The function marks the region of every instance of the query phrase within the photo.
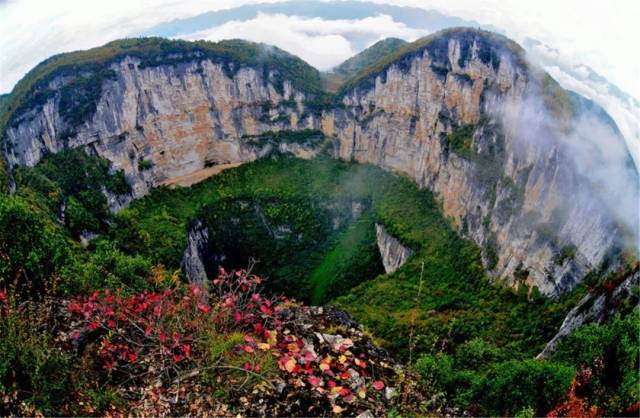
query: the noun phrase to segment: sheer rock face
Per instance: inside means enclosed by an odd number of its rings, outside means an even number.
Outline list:
[[[614,222],[609,208],[576,172],[571,158],[563,148],[561,134],[554,131],[567,125],[552,124],[541,116],[527,124],[510,122],[527,113],[531,100],[540,99],[541,86],[529,67],[507,50],[497,48],[490,63],[482,60],[480,52],[488,41],[478,38],[452,37],[444,47],[427,48],[393,64],[370,80],[367,88],[355,87],[342,98],[344,107],[324,116],[322,126],[326,134],[335,136],[335,154],[339,158],[373,164],[409,176],[419,185],[433,191],[441,202],[445,215],[452,218],[462,234],[474,240],[481,247],[485,264],[491,274],[514,286],[535,285],[546,295],[557,296],[573,288],[589,270],[600,264],[619,238],[620,231]],[[463,156],[447,143],[447,135],[466,125],[475,125],[472,141],[472,155]],[[574,247],[573,255],[559,261],[558,252]],[[466,58],[461,58],[461,50],[468,50]]]
[[[377,223],[375,225],[377,242],[385,271],[389,274],[395,272],[399,267],[403,265],[412,254],[412,250],[402,245],[399,240],[389,234],[383,226]]]
[[[203,283],[209,278],[205,264],[205,259],[209,246],[209,237],[208,228],[199,219],[189,232],[187,240],[187,246],[184,252],[181,267],[186,277],[190,283]]]
[[[482,249],[484,262],[491,274],[514,286],[535,285],[546,295],[557,296],[571,289],[591,269],[599,264],[621,236],[608,208],[580,178],[560,145],[559,134],[542,119],[526,126],[505,124],[506,115],[523,115],[528,102],[540,85],[540,79],[507,43],[471,30],[443,34],[433,42],[408,54],[342,93],[340,106],[320,111],[307,105],[313,96],[293,89],[288,81],[280,92],[264,78],[264,72],[244,67],[230,78],[219,65],[206,60],[142,68],[136,58],[127,58],[111,66],[117,77],[104,82],[96,112],[64,141],[61,135],[69,130],[60,115],[59,100],[51,97],[41,109],[27,110],[6,130],[5,156],[10,165],[35,165],[45,153],[68,147],[81,147],[111,161],[115,169],[123,169],[133,189],[133,197],[143,196],[153,187],[172,178],[187,175],[210,165],[251,161],[266,154],[274,144],[260,145],[244,136],[285,129],[319,128],[332,141],[334,157],[373,164],[409,176],[421,187],[429,188],[440,199],[445,215],[453,219],[462,234],[474,240]],[[467,156],[453,149],[446,136],[467,125],[475,125]],[[310,159],[314,151],[293,145],[286,150]],[[575,245],[572,255],[558,262],[558,252]],[[523,132],[534,127],[536,140],[522,140]],[[57,88],[66,81],[56,78],[49,87]]]
[[[263,154],[261,147],[242,140],[243,135],[253,135],[288,125],[296,108],[276,109],[284,99],[300,102],[304,96],[292,89],[290,83],[285,83],[282,94],[278,93],[274,86],[263,79],[264,74],[252,68],[242,68],[230,79],[220,65],[207,60],[170,66],[140,67],[137,58],[126,58],[110,67],[116,74],[116,79],[103,81],[102,93],[93,116],[79,127],[73,128],[67,126],[60,115],[59,102],[56,97],[49,98],[41,110],[21,115],[18,124],[7,129],[5,137],[11,145],[5,153],[10,165],[35,165],[46,153],[56,152],[65,147],[82,147],[111,161],[114,169],[123,169],[136,197],[143,196],[152,187],[170,178],[185,175],[211,165],[254,160]],[[63,84],[64,80],[55,79],[49,87]],[[151,167],[140,166],[140,161],[150,161]],[[73,134],[65,140],[61,137],[70,130]],[[269,103],[269,110],[265,112],[265,103]],[[271,121],[279,117],[278,123]]]

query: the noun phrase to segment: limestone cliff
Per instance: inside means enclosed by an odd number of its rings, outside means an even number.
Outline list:
[[[575,130],[579,116],[568,95],[548,77],[527,63],[520,48],[506,38],[475,30],[447,30],[406,46],[393,56],[388,56],[345,85],[334,101],[324,100],[326,94],[299,82],[315,74],[298,61],[280,58],[266,66],[255,60],[244,64],[197,52],[162,55],[163,61],[123,51],[98,71],[91,69],[51,77],[31,88],[31,106],[16,106],[3,131],[5,157],[10,166],[36,164],[44,154],[68,147],[81,147],[111,161],[114,169],[123,169],[136,197],[146,194],[150,188],[215,165],[251,161],[276,149],[311,158],[321,143],[280,145],[269,139],[276,130],[320,129],[332,144],[335,157],[369,163],[410,176],[418,185],[432,189],[441,201],[444,213],[455,221],[461,233],[481,245],[485,264],[492,275],[514,285],[536,285],[547,295],[556,296],[572,288],[591,269],[600,264],[619,244],[623,234],[610,206],[598,197],[602,187],[594,186],[574,160],[565,138]],[[79,97],[94,98],[93,106],[80,107],[67,97],[81,80],[94,80],[99,89],[83,89]],[[67,111],[70,106],[84,110],[80,119]],[[298,77],[291,69],[307,71]]]
[[[184,252],[181,267],[187,279],[192,283],[204,283],[210,276],[207,269],[205,258],[211,253],[210,248],[208,228],[203,224],[201,220],[198,220],[188,233],[187,242],[187,246]]]
[[[503,278],[512,285],[536,285],[546,295],[559,295],[572,288],[588,271],[601,263],[612,248],[619,244],[621,232],[612,215],[612,208],[597,197],[601,191],[579,172],[565,138],[574,132],[575,110],[562,90],[525,61],[518,46],[503,38],[474,31],[449,31],[426,40],[373,69],[344,92],[343,107],[326,116],[323,125],[326,133],[336,137],[336,157],[370,163],[410,176],[421,186],[428,187],[440,198],[445,214],[453,218],[462,233],[481,245],[486,265],[493,275]],[[631,168],[626,174],[637,186],[637,173]],[[612,134],[613,139],[622,144],[621,138]]]
[[[404,246],[394,237],[387,232],[383,225],[376,223],[375,226],[376,232],[376,236],[378,247],[386,273],[394,273],[399,267],[403,265],[413,252],[408,248]]]

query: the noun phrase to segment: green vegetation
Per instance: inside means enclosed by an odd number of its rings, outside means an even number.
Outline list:
[[[625,410],[638,402],[640,398],[640,377],[639,370],[640,346],[638,342],[638,327],[640,323],[640,311],[635,309],[623,318],[619,313],[604,324],[590,324],[580,328],[560,342],[553,355],[553,360],[576,366],[588,371],[592,376],[582,389],[590,400],[603,411],[605,416],[619,416],[625,414]]]
[[[544,73],[541,77],[541,91],[543,100],[545,104],[553,113],[557,117],[566,121],[570,120],[576,116],[576,106],[572,100],[568,92],[561,87],[559,83],[548,74]]]
[[[138,168],[140,171],[144,171],[152,168],[153,166],[153,162],[150,160],[146,160],[140,159],[138,162]]]
[[[30,194],[52,213],[62,218],[73,235],[78,236],[84,232],[100,232],[105,230],[107,221],[110,217],[107,199],[103,193],[103,189],[114,194],[125,194],[131,191],[122,171],[111,174],[109,161],[88,155],[77,149],[65,149],[58,153],[46,156],[35,169],[18,168],[15,175],[19,195],[26,195]]]
[[[187,189],[158,189],[119,213],[109,233],[110,239],[125,252],[133,250],[147,258],[153,264],[162,264],[171,269],[179,268],[186,242],[188,229],[196,219],[204,220],[214,238],[211,252],[227,256],[223,264],[228,267],[245,267],[252,257],[260,261],[254,269],[257,273],[271,277],[271,290],[288,294],[304,300],[312,298],[318,303],[382,272],[373,232],[374,213],[367,211],[359,218],[353,218],[352,205],[361,205],[364,209],[371,203],[375,179],[390,176],[372,167],[341,163],[325,157],[310,161],[280,157],[275,159],[262,160],[227,171]],[[341,275],[328,277],[339,268]],[[135,239],[132,234],[146,240]],[[132,248],[131,242],[139,243]]]
[[[466,125],[448,134],[445,139],[445,143],[446,149],[450,150],[462,157],[469,160],[474,160],[477,156],[473,146],[473,135],[476,129],[476,125]]]
[[[370,166],[337,161],[324,156],[308,161],[284,157],[264,159],[222,173],[188,188],[158,188],[114,216],[105,211],[100,195],[84,196],[90,190],[128,191],[123,175],[111,174],[108,164],[87,155],[70,152],[48,157],[34,168],[18,170],[16,195],[0,197],[0,250],[3,258],[1,288],[20,288],[24,294],[89,292],[97,288],[121,289],[124,294],[149,288],[157,276],[176,278],[190,227],[199,218],[209,227],[212,254],[223,253],[230,266],[245,266],[250,256],[259,259],[255,272],[270,276],[270,289],[319,303],[332,302],[354,316],[384,347],[405,360],[412,344],[415,366],[443,403],[482,415],[514,414],[533,410],[540,415],[561,401],[577,369],[603,356],[608,363],[622,366],[592,382],[593,398],[609,411],[619,411],[635,396],[636,374],[625,372],[638,367],[632,349],[638,338],[630,333],[630,319],[613,320],[611,328],[589,327],[562,345],[553,360],[531,361],[553,335],[567,312],[586,292],[586,283],[556,302],[541,296],[537,290],[523,286],[517,291],[490,283],[483,270],[478,247],[457,234],[430,192],[418,189],[411,181]],[[22,362],[12,347],[22,347],[19,352],[32,353],[36,346],[46,354],[32,354],[46,362],[24,366],[25,373],[43,393],[57,393],[53,386],[68,379],[67,357],[50,354],[46,333],[37,329],[28,333],[34,337],[11,337],[11,345],[3,348],[11,362]],[[383,274],[372,225],[381,222],[392,235],[414,250],[414,255],[392,275]],[[75,241],[79,223],[59,220],[60,203],[72,201],[87,216],[98,221],[101,235],[84,248]],[[55,398],[39,398],[35,388],[33,402],[45,410],[55,410]],[[42,377],[51,360],[63,374],[51,382]],[[95,389],[94,397],[101,402],[117,401],[117,395]],[[209,351],[214,357],[222,343],[211,341]],[[593,284],[598,279],[596,274],[586,282]],[[422,275],[422,291],[416,300]],[[274,366],[265,360],[265,370]]]
[[[396,38],[387,38],[377,42],[354,56],[348,59],[335,68],[333,72],[338,75],[344,80],[348,79],[356,75],[366,68],[374,64],[385,57],[395,52],[408,43],[406,41]]]
[[[55,349],[47,324],[41,319],[49,317],[46,306],[33,303],[27,303],[21,308],[25,311],[18,310],[16,301],[12,300],[10,306],[10,312],[0,314],[0,393],[10,393],[14,390],[23,388],[14,386],[14,382],[18,381],[20,386],[27,388],[29,394],[25,401],[29,404],[37,405],[41,412],[47,415],[59,415],[60,408],[64,402],[70,390],[70,382],[71,356]]]
[[[330,251],[314,271],[310,279],[312,289],[311,302],[318,305],[323,301],[332,299],[337,296],[347,293],[349,289],[369,278],[374,277],[383,270],[377,248],[373,218],[371,212],[367,212],[360,218],[351,224],[341,235],[338,239],[337,245]]]
[[[308,144],[312,146],[318,145],[320,143],[324,140],[324,136],[321,131],[313,129],[303,129],[301,130],[294,130],[268,131],[258,135],[246,135],[242,137],[248,144],[261,144],[267,141],[271,141],[276,144],[282,143],[289,144]]]
[[[570,244],[562,247],[559,253],[554,258],[554,263],[560,266],[564,265],[565,262],[569,260],[574,260],[577,253],[577,248],[574,244]]]

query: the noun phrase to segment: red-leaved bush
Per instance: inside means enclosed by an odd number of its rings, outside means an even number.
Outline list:
[[[161,379],[171,381],[204,369],[237,369],[248,374],[257,375],[261,372],[257,357],[266,355],[274,358],[281,375],[279,382],[299,389],[305,388],[330,402],[333,413],[341,413],[352,404],[365,403],[375,399],[384,400],[386,386],[380,375],[386,366],[373,367],[364,350],[355,348],[350,338],[307,331],[294,321],[294,311],[303,316],[310,315],[311,310],[285,298],[267,298],[260,291],[261,278],[245,271],[230,272],[220,269],[218,276],[209,283],[184,285],[180,284],[160,292],[145,291],[139,294],[124,296],[118,291],[98,291],[89,296],[69,300],[66,307],[73,321],[67,338],[79,348],[91,343],[97,346],[98,365],[108,377],[109,384],[132,383]],[[224,337],[233,333],[244,335],[243,341],[235,346],[231,351],[248,359],[241,368],[223,363],[210,364],[201,336],[213,333]]]
[[[194,338],[205,328],[220,334],[234,330],[254,333],[265,338],[270,337],[267,328],[279,325],[277,312],[282,307],[256,291],[261,279],[257,276],[241,271],[229,273],[221,268],[219,274],[210,284],[177,285],[161,292],[145,291],[138,295],[124,296],[118,291],[97,291],[88,297],[73,299],[68,302],[67,308],[74,322],[73,329],[69,334],[70,340],[80,341],[91,335],[100,339],[99,357],[105,369],[132,373],[141,364],[153,364],[165,374],[173,375],[188,367],[188,363],[195,354]],[[287,303],[284,298],[279,303]]]

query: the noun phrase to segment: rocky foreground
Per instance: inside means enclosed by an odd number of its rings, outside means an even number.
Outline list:
[[[79,299],[48,301],[46,310],[59,350],[76,354],[82,363],[86,392],[81,389],[70,394],[63,409],[69,415],[104,413],[112,416],[133,415],[264,416],[303,416],[344,415],[368,417],[386,415],[391,409],[419,411],[426,406],[426,395],[414,376],[381,349],[343,312],[332,308],[310,307],[284,298],[270,299],[259,293],[261,278],[243,271],[228,273],[223,270],[213,281],[200,285],[160,284],[165,290],[135,294],[106,290]],[[2,406],[6,410],[33,416],[39,412],[15,401],[17,394],[9,391],[3,395]],[[29,312],[27,305],[17,306],[2,294],[2,315],[20,316]]]

